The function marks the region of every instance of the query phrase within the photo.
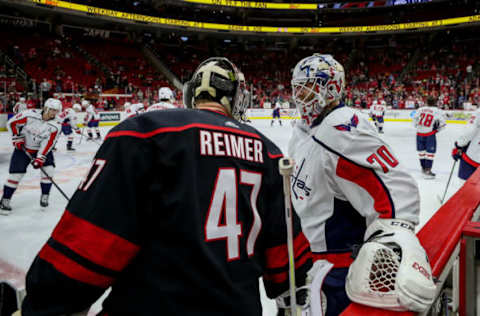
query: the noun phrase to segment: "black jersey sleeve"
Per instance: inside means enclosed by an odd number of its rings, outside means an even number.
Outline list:
[[[141,247],[142,239],[142,223],[143,217],[140,210],[145,209],[142,204],[147,200],[141,183],[147,183],[152,164],[152,157],[147,140],[138,137],[137,133],[129,130],[115,129],[107,135],[105,141],[99,149],[86,176],[69,202],[64,213],[47,241],[34,260],[27,274],[26,285],[27,295],[23,303],[22,310],[23,315],[59,315],[82,311],[89,307],[116,279],[137,254]]]
[[[272,165],[269,176],[271,188],[266,199],[269,211],[267,214],[265,229],[267,230],[268,240],[267,247],[265,251],[265,271],[263,280],[266,291],[268,297],[273,298],[288,290],[289,286],[289,268],[287,244],[287,233],[285,211],[285,204],[283,190],[283,179],[279,172],[278,166],[278,162],[283,156],[278,148],[274,147],[269,149],[268,157],[269,155]],[[312,264],[310,246],[308,241],[302,232],[299,217],[293,211],[293,243],[294,249],[296,282],[297,286],[301,286],[305,284],[306,274]]]

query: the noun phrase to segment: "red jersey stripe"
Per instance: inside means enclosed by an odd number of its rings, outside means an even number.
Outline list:
[[[266,250],[266,268],[271,269],[280,268],[286,266],[288,263],[288,252],[287,245],[286,244],[274,247],[273,247]],[[309,243],[303,233],[299,233],[294,240],[293,249],[294,247],[294,257],[296,258],[302,254],[302,253],[309,248]]]
[[[26,124],[27,121],[27,117],[23,117],[25,118],[15,121],[14,120],[11,124],[11,128],[12,132],[13,135],[17,135],[19,134],[19,130],[17,129],[17,125]]]
[[[116,271],[121,271],[140,250],[139,246],[117,235],[76,216],[67,210],[65,210],[64,214],[52,233],[52,238],[70,249],[81,256],[100,266]]]
[[[287,281],[289,276],[288,275],[288,270],[286,270],[286,271],[278,273],[271,274],[267,273],[263,276],[265,280],[270,281],[276,283],[282,283]],[[295,269],[297,269],[306,263],[306,261],[310,259],[312,257],[309,255],[305,255],[303,256],[297,260],[295,260]]]
[[[327,254],[312,253],[312,258],[314,262],[320,260],[327,260],[334,265],[334,268],[342,268],[349,267],[354,260],[351,256],[352,255],[351,251],[346,253],[325,253]]]
[[[474,167],[477,168],[480,166],[480,164],[471,159],[466,153],[463,153],[462,156],[462,158],[465,162]]]
[[[283,156],[283,154],[274,154],[268,153],[268,155],[271,159],[282,158]]]
[[[433,131],[426,133],[418,133],[417,131],[417,136],[430,136],[436,134],[437,130],[433,130]]]
[[[105,138],[105,140],[109,138],[125,136],[129,136],[139,138],[149,138],[162,133],[181,132],[189,129],[198,128],[203,128],[213,130],[217,130],[224,131],[247,136],[259,139],[261,137],[257,134],[244,131],[237,129],[207,124],[195,123],[187,125],[174,127],[167,127],[159,128],[149,132],[143,133],[135,131],[117,131],[109,133]]]
[[[360,166],[341,157],[339,157],[336,170],[336,174],[340,177],[357,184],[368,192],[374,201],[374,208],[376,212],[380,213],[380,218],[394,218],[394,208],[387,190],[381,181],[371,169]]]
[[[87,269],[54,249],[47,244],[46,243],[41,250],[38,256],[42,259],[48,262],[54,266],[54,268],[63,274],[72,279],[101,288],[107,288],[113,283],[114,279],[97,273]]]
[[[47,155],[47,154],[52,147],[55,139],[58,132],[59,131],[55,131],[55,132],[51,134],[47,143],[47,144],[44,149],[42,153],[43,156]]]

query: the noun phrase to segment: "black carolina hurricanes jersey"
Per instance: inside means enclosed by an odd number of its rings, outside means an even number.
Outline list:
[[[87,309],[109,287],[113,288],[103,304],[103,315],[261,315],[258,278],[262,276],[268,297],[274,297],[288,290],[288,262],[282,181],[277,167],[281,152],[275,145],[254,128],[215,112],[202,110],[173,109],[146,113],[125,121],[110,131],[96,154],[90,170],[77,189],[51,236],[35,259],[27,274],[27,296],[23,304],[23,315],[59,315]],[[302,283],[311,264],[309,244],[301,232],[299,218],[294,215],[294,242],[298,285]]]

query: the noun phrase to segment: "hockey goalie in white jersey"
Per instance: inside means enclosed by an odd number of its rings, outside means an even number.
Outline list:
[[[31,164],[35,169],[42,168],[52,178],[55,165],[52,150],[60,132],[60,123],[54,119],[61,110],[62,106],[61,102],[56,99],[50,98],[45,102],[43,110],[27,110],[16,115],[8,121],[7,126],[12,135],[12,141],[14,149],[10,162],[9,175],[3,189],[2,199],[0,201],[0,214],[7,215],[11,213],[10,201],[15,191],[26,172],[28,165]],[[41,193],[40,205],[44,207],[48,206],[48,202],[49,194],[52,184],[51,180],[42,174],[40,181],[42,194]]]
[[[173,109],[177,108],[174,104],[173,106],[174,96],[172,90],[168,87],[161,87],[159,90],[159,100],[160,102],[153,104],[147,108],[147,112],[158,110]]]
[[[308,308],[311,315],[321,315],[320,306],[327,316],[339,315],[349,304],[350,300],[363,304],[393,310],[425,310],[433,301],[435,290],[427,257],[415,234],[414,226],[419,223],[419,192],[415,181],[402,166],[390,148],[378,135],[366,115],[345,106],[341,100],[345,82],[343,67],[330,55],[315,54],[300,61],[294,69],[292,82],[293,98],[302,120],[295,125],[289,145],[289,153],[296,163],[291,190],[292,202],[301,220],[303,230],[310,243],[317,270],[312,273],[320,281],[311,290],[311,304]],[[389,260],[390,266],[377,264],[382,260]]]

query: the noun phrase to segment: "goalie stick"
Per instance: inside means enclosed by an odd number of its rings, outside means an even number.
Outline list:
[[[290,306],[292,316],[300,316],[299,310],[297,309],[296,296],[295,269],[293,243],[293,232],[292,211],[290,190],[291,184],[291,176],[293,172],[294,164],[293,159],[289,158],[281,158],[279,161],[279,171],[283,178],[283,188],[285,200],[285,216],[287,232],[287,244],[289,268]]]

